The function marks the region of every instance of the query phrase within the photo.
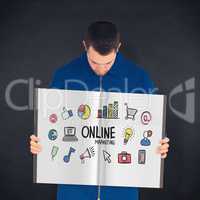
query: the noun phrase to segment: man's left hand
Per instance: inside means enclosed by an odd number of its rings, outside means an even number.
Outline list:
[[[163,158],[163,159],[167,157],[167,153],[169,149],[169,140],[170,142],[169,138],[165,137],[165,138],[160,140],[160,146],[158,148],[158,153],[161,154],[161,158]]]

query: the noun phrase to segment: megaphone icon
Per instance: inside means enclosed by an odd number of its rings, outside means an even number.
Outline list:
[[[89,147],[84,151],[85,152],[80,155],[81,163],[85,163],[85,159],[88,158],[90,159],[91,158],[95,156],[95,152],[94,147]]]

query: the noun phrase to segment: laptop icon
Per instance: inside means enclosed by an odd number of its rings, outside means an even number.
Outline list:
[[[78,141],[78,138],[76,136],[76,128],[74,127],[64,127],[64,134],[63,141],[66,142]]]

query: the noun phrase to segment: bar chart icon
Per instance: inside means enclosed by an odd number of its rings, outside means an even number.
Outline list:
[[[112,119],[119,119],[119,105],[118,101],[114,101],[114,102],[107,105],[104,105],[102,109],[98,109],[98,113],[97,118]]]

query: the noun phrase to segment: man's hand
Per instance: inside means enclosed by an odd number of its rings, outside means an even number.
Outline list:
[[[37,154],[41,152],[42,148],[40,144],[39,143],[39,138],[34,135],[31,135],[30,138],[30,150],[32,154]],[[161,154],[161,158],[165,158],[167,157],[167,153],[169,149],[169,140],[170,142],[169,138],[166,137],[166,138],[160,140],[160,146],[158,148],[158,153]]]
[[[31,135],[30,138],[30,152],[33,154],[37,154],[41,152],[42,148],[40,144],[39,143],[39,138],[34,135]]]
[[[158,148],[158,153],[161,154],[161,158],[166,158],[167,157],[167,153],[169,149],[169,140],[170,142],[169,138],[166,137],[166,138],[160,140],[160,146]]]

